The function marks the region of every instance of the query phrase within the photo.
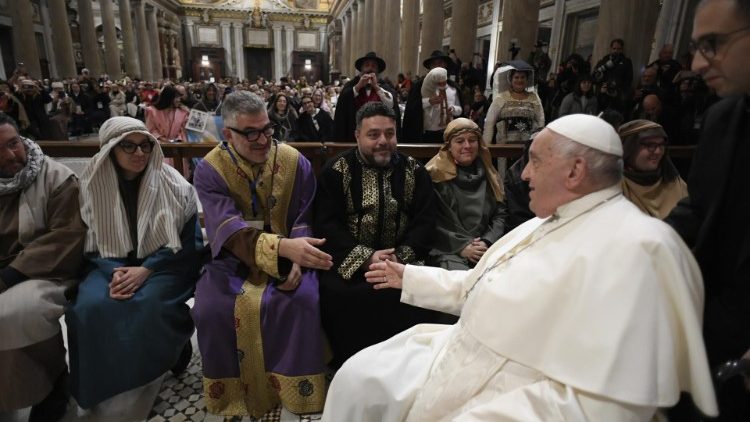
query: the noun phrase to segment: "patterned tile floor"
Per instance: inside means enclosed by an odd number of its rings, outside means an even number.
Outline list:
[[[200,357],[196,348],[187,370],[178,376],[168,373],[165,377],[160,390],[155,399],[147,420],[149,422],[197,422],[201,421],[212,422],[299,422],[317,421],[321,419],[321,414],[295,415],[280,407],[271,410],[259,420],[249,417],[224,417],[208,414],[205,408],[202,387],[202,374]]]

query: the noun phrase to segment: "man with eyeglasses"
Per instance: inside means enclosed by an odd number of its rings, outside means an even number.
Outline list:
[[[206,406],[210,413],[224,415],[249,415],[258,419],[279,404],[294,414],[321,412],[325,397],[324,358],[323,336],[320,322],[317,269],[328,270],[332,264],[330,256],[319,249],[327,240],[312,237],[311,204],[317,187],[310,162],[291,146],[277,143],[263,99],[247,91],[237,91],[224,97],[222,109],[224,142],[207,154],[194,171],[194,183],[204,210],[205,224],[212,257],[197,285],[193,315],[198,332],[198,342],[202,357]]]
[[[324,110],[315,106],[311,97],[307,96],[302,99],[303,112],[297,122],[297,139],[300,141],[327,141],[331,140],[333,121],[329,114]]]
[[[689,199],[682,201],[673,211],[667,219],[692,248],[703,274],[706,293],[704,317],[704,335],[710,364],[715,367],[729,360],[750,357],[750,222],[750,164],[750,98],[750,0],[703,0],[696,9],[691,44],[694,55],[692,70],[700,74],[708,86],[714,89],[723,100],[712,106],[706,114],[704,126],[688,180]],[[750,394],[743,389],[742,377],[736,377],[719,388],[720,415],[724,421],[750,420]]]
[[[67,304],[65,293],[77,283],[77,276],[82,260],[86,229],[81,219],[79,208],[79,188],[78,181],[71,170],[45,156],[37,144],[19,135],[15,122],[8,115],[0,114],[0,232],[0,340],[0,413],[31,406],[30,421],[57,421],[64,415],[68,400],[68,375],[63,342],[59,321]]]

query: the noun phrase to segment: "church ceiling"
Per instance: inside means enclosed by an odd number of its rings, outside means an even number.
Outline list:
[[[272,12],[291,13],[308,11],[309,12],[326,13],[330,11],[332,0],[177,0],[178,3],[184,6],[194,8],[219,8],[225,10],[249,10],[259,8],[262,10]]]

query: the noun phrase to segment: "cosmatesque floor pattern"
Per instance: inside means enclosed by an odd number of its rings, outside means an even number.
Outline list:
[[[203,398],[201,361],[196,349],[187,370],[178,376],[169,373],[165,378],[160,390],[155,399],[147,420],[149,422],[197,422],[201,421],[216,422],[304,422],[321,420],[321,414],[295,415],[280,407],[271,410],[259,420],[251,417],[224,417],[207,414]]]

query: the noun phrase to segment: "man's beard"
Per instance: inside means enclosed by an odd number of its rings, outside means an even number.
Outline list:
[[[372,166],[377,167],[387,167],[390,163],[394,152],[389,150],[388,151],[388,155],[371,153],[366,154],[359,150],[360,155],[365,162]],[[381,152],[385,150],[381,150],[376,152]]]
[[[0,178],[5,179],[12,178],[25,167],[26,163],[18,159],[14,159],[12,162],[0,168]]]

